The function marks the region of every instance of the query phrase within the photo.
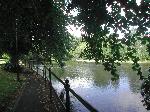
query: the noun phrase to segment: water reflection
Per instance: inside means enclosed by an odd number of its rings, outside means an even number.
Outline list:
[[[147,111],[143,105],[142,101],[142,97],[140,93],[140,87],[142,82],[139,81],[139,79],[136,74],[131,68],[130,64],[123,65],[117,69],[119,69],[120,78],[116,82],[112,82],[111,79],[111,74],[108,72],[104,71],[103,66],[99,65],[95,65],[94,63],[85,63],[79,62],[81,63],[73,62],[75,63],[70,63],[65,66],[63,70],[57,67],[53,67],[53,70],[60,78],[64,80],[67,76],[70,81],[70,84],[71,88],[75,90],[75,91],[101,112],[147,112]],[[73,110],[84,112],[88,111],[72,96],[72,100]],[[53,79],[53,84],[59,93],[62,90],[63,86],[56,81],[57,80]],[[147,70],[148,64],[143,64],[142,67],[143,72],[146,76],[148,74]]]

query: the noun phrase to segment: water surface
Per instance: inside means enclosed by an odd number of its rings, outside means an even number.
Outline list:
[[[120,74],[120,78],[115,82],[111,81],[111,75],[109,72],[105,71],[102,65],[96,65],[95,63],[75,62],[71,62],[66,64],[66,66],[62,69],[56,66],[53,67],[53,71],[63,80],[67,78],[69,79],[71,88],[84,99],[87,101],[98,110],[101,112],[149,112],[144,108],[146,108],[141,101],[143,99],[140,93],[140,88],[141,82],[139,81],[139,77],[136,74],[131,68],[131,64],[124,64],[120,67],[118,69],[118,73]],[[72,107],[73,111],[80,112],[88,112],[88,111],[76,98],[71,95]],[[59,94],[62,90],[63,92],[63,86],[53,78],[53,85],[56,90]],[[142,70],[145,76],[148,74],[148,68],[150,64],[142,64]]]

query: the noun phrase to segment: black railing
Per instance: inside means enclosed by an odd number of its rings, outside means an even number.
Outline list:
[[[43,69],[41,69],[38,67],[38,63],[37,66],[35,68],[37,69],[33,71],[35,71],[38,75],[39,74],[39,70],[40,70],[44,73],[40,74],[44,76],[43,77],[45,80],[45,86],[46,84],[47,79],[49,81],[50,91],[50,96],[52,96],[52,89],[51,91],[52,87],[52,79],[51,77],[53,76],[64,86],[66,94],[66,102],[65,104],[66,112],[70,112],[70,97],[69,92],[73,94],[88,110],[92,112],[98,112],[98,110],[93,107],[93,106],[83,99],[80,95],[76,94],[76,92],[72,89],[70,88],[69,81],[67,78],[64,83],[64,81],[63,81],[55,74],[51,71],[51,68],[48,68],[45,64],[41,62],[42,66],[43,64]],[[30,60],[28,64],[28,67],[33,70],[34,64],[35,61],[34,60]],[[49,80],[48,77],[46,75],[46,70],[50,73],[48,73],[49,75]]]

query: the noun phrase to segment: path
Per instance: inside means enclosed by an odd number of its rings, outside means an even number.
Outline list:
[[[65,110],[57,95],[53,89],[52,94],[51,102],[50,99],[49,88],[48,83],[46,87],[45,88],[44,79],[39,75],[34,74],[36,73],[30,72],[26,74],[27,80],[27,81],[23,89],[22,93],[20,97],[16,103],[15,109],[14,112],[64,112]]]

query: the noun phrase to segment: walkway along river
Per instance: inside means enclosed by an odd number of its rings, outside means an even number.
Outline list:
[[[140,89],[141,83],[138,77],[135,72],[131,69],[131,64],[124,64],[120,67],[118,68],[118,72],[120,75],[120,79],[115,82],[111,81],[111,75],[109,72],[105,71],[104,70],[102,65],[96,65],[95,63],[75,62],[70,62],[66,64],[66,65],[63,69],[57,66],[52,66],[52,70],[56,75],[64,81],[67,77],[68,78],[70,82],[70,86],[75,92],[81,96],[86,100],[93,106],[101,112],[147,112],[145,105],[144,107],[142,101],[143,99],[140,93]],[[88,112],[88,111],[75,97],[71,96],[71,102],[72,110],[76,112]],[[61,94],[63,90],[63,85],[58,82],[53,76],[52,78],[52,83],[58,94]],[[148,74],[148,68],[150,64],[142,64],[142,68],[144,75]]]

